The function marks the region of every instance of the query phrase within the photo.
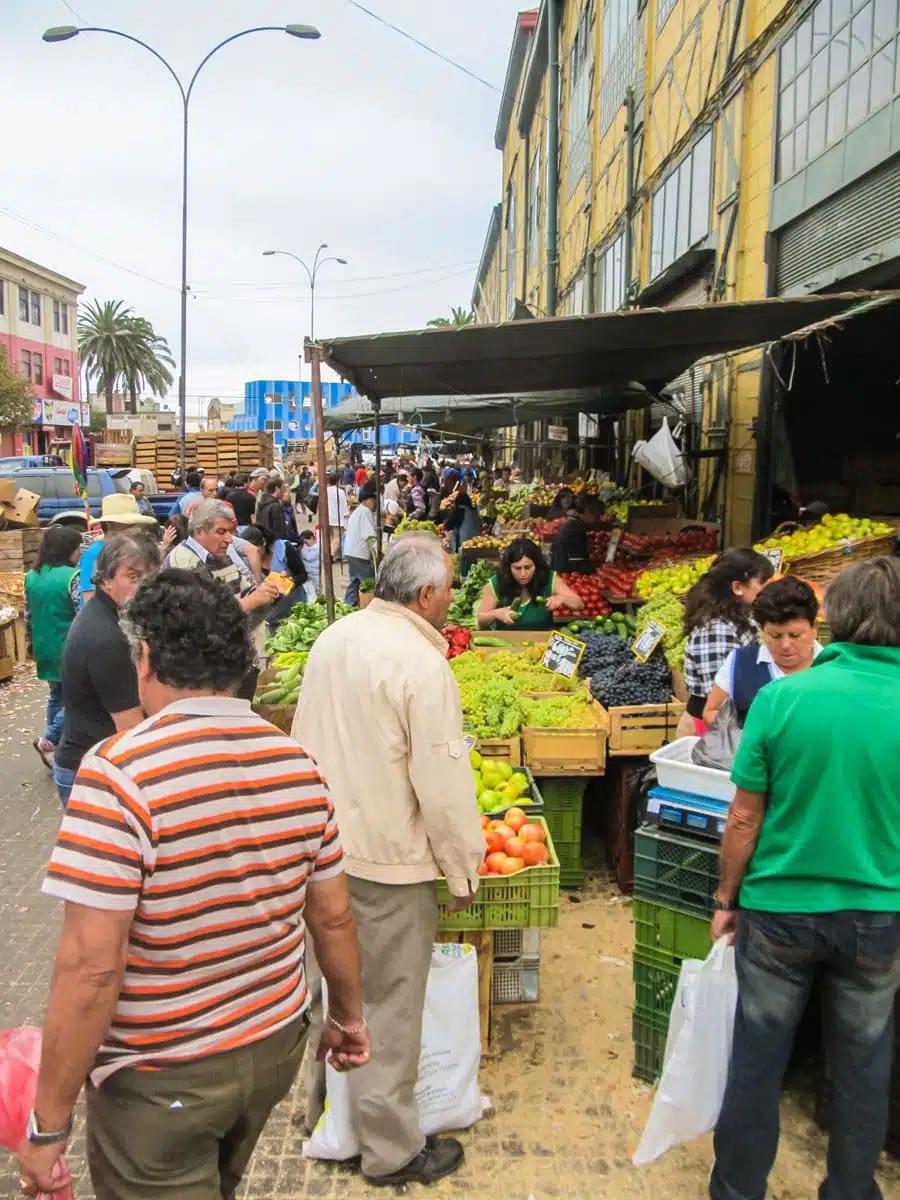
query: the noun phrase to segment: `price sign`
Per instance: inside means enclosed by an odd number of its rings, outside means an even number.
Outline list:
[[[614,562],[622,535],[622,530],[617,530],[612,535],[609,542],[606,555],[606,563],[611,564]]]
[[[647,662],[665,635],[666,631],[665,627],[655,620],[651,620],[632,646],[633,653],[638,660],[643,663]]]
[[[542,664],[545,669],[569,679],[574,677],[585,649],[584,643],[559,633],[554,633],[549,640]]]
[[[783,559],[783,551],[779,548],[761,550],[763,557],[767,558],[772,565],[773,569],[776,574],[780,573]]]

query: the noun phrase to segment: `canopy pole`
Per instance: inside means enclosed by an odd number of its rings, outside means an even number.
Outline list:
[[[328,490],[328,475],[326,458],[321,373],[321,346],[306,340],[306,358],[311,366],[311,382],[318,482],[318,519],[320,534],[320,551],[328,624],[335,621],[335,605],[333,567],[330,540],[331,535],[329,519]],[[338,518],[340,518],[340,506],[338,497]]]
[[[381,401],[372,397],[371,402],[374,414],[375,456],[376,515],[376,563],[379,567],[383,558],[382,539],[382,528],[383,524],[382,505],[381,453],[380,428]]]

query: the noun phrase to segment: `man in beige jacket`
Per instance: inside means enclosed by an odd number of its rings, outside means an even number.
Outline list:
[[[435,537],[411,534],[395,541],[383,562],[373,602],[364,610],[340,620],[321,635],[309,655],[292,733],[316,760],[329,785],[344,845],[344,859],[361,948],[363,990],[373,1061],[350,1081],[351,1109],[361,1148],[363,1174],[372,1185],[429,1183],[456,1170],[463,1160],[463,1147],[453,1138],[423,1138],[415,1098],[425,993],[437,921],[436,878],[446,876],[456,911],[474,899],[484,848],[457,686],[446,660],[446,645],[441,635],[451,598],[452,564]],[[307,1062],[307,1123],[313,1125],[323,1109],[324,1078],[316,1063]],[[321,1003],[312,1019],[321,1019]]]

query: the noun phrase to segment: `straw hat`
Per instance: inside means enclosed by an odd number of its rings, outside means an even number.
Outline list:
[[[103,497],[99,522],[126,525],[158,525],[155,517],[143,514],[139,510],[134,495],[113,494]]]

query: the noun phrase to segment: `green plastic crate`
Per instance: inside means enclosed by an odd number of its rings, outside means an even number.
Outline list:
[[[582,890],[585,882],[585,872],[579,868],[573,868],[565,869],[561,868],[560,875],[560,888]]]
[[[655,903],[635,899],[633,903],[633,915],[635,934],[635,955],[639,954],[644,962],[654,962],[661,966],[678,971],[684,958],[705,959],[711,949],[710,928],[707,918],[693,916]]]
[[[635,1008],[667,1025],[677,988],[680,972],[680,966],[676,968],[663,967],[654,962],[643,961],[636,948],[633,961],[633,974],[635,989]]]
[[[450,895],[445,879],[438,880],[437,895],[439,908],[438,929],[442,931],[465,931],[556,927],[559,914],[560,866],[551,834],[548,829],[547,844],[551,863],[542,867],[531,867],[507,878],[482,878],[477,896],[470,908],[457,913],[450,913],[448,909]],[[547,822],[537,815],[534,820],[547,828]]]
[[[582,848],[580,840],[576,842],[567,842],[558,840],[554,834],[551,827],[550,833],[554,840],[554,846],[560,865],[561,871],[582,870]]]
[[[653,829],[642,827],[636,831],[634,853],[634,896],[702,917],[711,918],[713,911],[713,899],[719,879],[719,847],[715,845]]]
[[[550,777],[541,779],[541,788],[544,804],[544,815],[555,841],[566,843],[580,843],[584,794],[586,785],[583,779],[560,777]]]
[[[632,1076],[649,1084],[655,1083],[661,1074],[668,1031],[668,1018],[664,1019],[655,1013],[635,1008],[632,1025],[634,1054]]]

